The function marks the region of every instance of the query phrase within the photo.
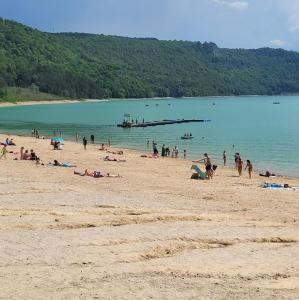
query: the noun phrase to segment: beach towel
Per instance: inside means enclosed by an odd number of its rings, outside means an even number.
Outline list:
[[[193,164],[191,167],[191,169],[195,171],[198,175],[198,179],[202,180],[206,179],[206,173],[201,170],[198,166]]]
[[[284,189],[284,186],[281,184],[273,183],[269,183],[265,182],[260,186],[263,188],[275,190],[279,190]]]

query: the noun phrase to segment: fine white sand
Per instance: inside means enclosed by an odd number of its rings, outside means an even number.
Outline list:
[[[0,299],[299,299],[299,192],[292,190],[268,190],[258,187],[266,179],[254,174],[250,181],[246,172],[241,178],[234,169],[219,167],[212,181],[191,180],[190,161],[167,158],[161,159],[142,158],[138,152],[124,150],[124,155],[108,155],[128,161],[123,163],[102,161],[107,152],[97,150],[96,146],[89,145],[85,151],[81,144],[66,142],[63,151],[54,151],[47,140],[14,136],[18,146],[8,148],[15,153],[22,147],[35,150],[45,164],[54,159],[77,164],[77,170],[99,170],[104,173],[121,174],[121,178],[101,178],[81,177],[73,174],[73,168],[38,166],[30,161],[12,160],[18,155],[9,153],[7,160],[0,159]],[[273,178],[266,181],[299,186],[299,179]],[[0,134],[0,142],[7,137]]]

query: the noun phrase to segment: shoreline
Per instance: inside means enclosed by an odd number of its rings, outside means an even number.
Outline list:
[[[115,144],[114,143],[111,147],[111,148],[115,148],[120,150],[129,151],[133,151],[141,155],[143,151],[144,152],[152,154],[151,147],[148,148],[143,150],[141,149],[130,147],[126,147]],[[280,170],[270,170],[274,173],[277,174],[276,178],[283,178],[293,180],[299,179],[299,175],[287,175],[283,173],[280,173]],[[0,130],[0,135],[11,137],[14,139],[17,137],[32,138],[32,136],[28,134],[28,135],[17,134],[13,133],[13,134],[1,131]],[[193,158],[194,160],[198,157],[190,155],[187,159],[182,158],[182,152],[177,159],[177,160],[182,161],[189,161],[191,162]],[[79,144],[82,142],[76,143],[75,140],[68,137],[63,137],[64,140],[70,143]],[[258,174],[262,173],[264,174],[266,170],[267,169],[264,169],[254,168],[254,173]],[[230,170],[236,170],[234,169],[233,164],[229,164],[225,167],[232,169]],[[43,140],[50,140],[52,136],[44,136],[44,139],[40,139]],[[103,143],[99,141],[94,141],[96,142],[93,145],[99,146]],[[223,166],[222,163],[217,165],[218,166]],[[166,159],[170,158],[172,157],[166,157]],[[105,146],[107,146],[106,142],[105,141]]]
[[[39,105],[60,104],[71,104],[85,102],[99,102],[122,101],[128,101],[151,100],[176,100],[183,99],[181,100],[204,99],[210,98],[217,99],[222,98],[245,97],[243,98],[249,97],[253,97],[251,98],[258,97],[292,97],[299,96],[299,92],[294,94],[271,95],[234,95],[216,96],[218,95],[211,96],[207,96],[185,97],[176,97],[178,98],[170,97],[164,97],[142,98],[116,98],[94,99],[79,99],[69,100],[63,99],[65,100],[51,100],[29,101],[6,102],[0,102],[0,107],[23,106]]]
[[[148,154],[152,154],[151,147],[148,148],[143,150],[141,149],[121,146],[116,144],[114,144],[110,147],[117,149],[125,151],[132,151],[140,155],[144,152]],[[283,178],[287,180],[295,180],[299,179],[299,174],[298,176],[294,175],[288,175],[281,173],[280,174],[280,170],[270,170],[274,173],[277,174],[276,178]],[[15,140],[15,138],[20,137],[27,138],[31,138],[35,139],[30,135],[14,134],[16,133],[11,134],[6,132],[1,132],[0,130],[0,135],[11,137]],[[179,157],[175,160],[182,161],[188,161],[192,162],[192,159],[196,160],[196,157],[191,155],[191,157],[185,158],[187,159],[182,158],[182,152]],[[74,139],[68,138],[63,137],[64,141],[68,142],[69,143],[74,143],[75,145],[82,144],[81,142],[77,143],[76,143]],[[256,174],[265,173],[265,169],[254,168],[254,173]],[[91,145],[99,146],[103,143],[99,141],[98,142],[96,140],[94,144],[88,144]],[[235,169],[232,164],[227,163],[229,164],[225,167],[234,170],[236,170]],[[39,140],[50,140],[52,136],[44,136],[44,139],[39,138],[41,139]],[[223,165],[221,164],[216,165],[222,167]],[[107,146],[106,141],[103,145]],[[172,157],[164,157],[168,159]]]
[[[143,150],[135,148],[125,147],[115,144],[108,148],[115,150],[128,151],[133,153],[138,156],[140,156],[144,154],[148,155],[152,155],[150,148]],[[44,136],[44,138],[37,139],[29,135],[23,135],[9,134],[4,132],[0,132],[0,138],[7,136],[16,140],[18,137],[28,139],[47,141],[51,141],[51,136]],[[178,158],[166,157],[162,158],[160,155],[157,159],[163,159],[168,160],[170,159],[174,161],[184,162],[188,162],[192,165],[194,163],[192,159],[194,158],[190,157],[183,159],[182,154]],[[299,180],[299,176],[290,176],[282,174],[279,174],[279,172],[275,172],[276,176],[270,178],[275,179],[275,178],[279,179],[290,180]],[[225,167],[222,164],[218,164],[217,167],[224,168],[237,173],[237,172],[233,165],[228,163]],[[69,143],[71,145],[82,145],[81,141],[77,143],[73,139],[63,138],[65,142]],[[89,143],[88,145],[92,147],[99,147],[103,142],[94,142],[93,144]],[[254,169],[253,173],[257,176],[261,173],[263,173],[263,171],[259,169]],[[268,177],[264,177],[260,176],[261,180],[265,180],[269,179]],[[203,163],[200,163],[202,169],[204,169]],[[243,170],[243,177],[246,172],[247,175],[247,171]],[[104,142],[105,147],[109,146]],[[102,152],[105,153],[107,152]]]

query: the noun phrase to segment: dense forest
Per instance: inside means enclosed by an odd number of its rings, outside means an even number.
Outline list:
[[[220,95],[269,94],[299,93],[299,53],[280,49],[263,48],[259,49],[221,49],[215,43],[179,41],[162,41],[151,38],[133,38],[77,33],[46,33],[23,25],[13,21],[5,20],[0,18],[0,98],[7,99],[7,92],[11,87],[28,88],[32,91],[42,92],[69,98],[125,98],[148,97],[170,97]]]

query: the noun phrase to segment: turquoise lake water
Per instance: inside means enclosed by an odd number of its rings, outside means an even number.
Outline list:
[[[114,145],[147,151],[147,140],[156,141],[160,150],[163,143],[172,148],[177,145],[182,156],[183,149],[187,149],[187,158],[201,158],[204,152],[208,152],[216,164],[222,164],[222,151],[227,150],[229,163],[233,165],[233,156],[235,152],[240,152],[243,160],[252,159],[255,168],[261,170],[270,170],[281,174],[299,177],[299,96],[253,96],[251,97],[214,97],[208,98],[174,99],[122,100],[87,102],[82,102],[71,104],[61,104],[26,106],[6,107],[0,108],[0,131],[15,134],[30,135],[32,128],[37,128],[41,135],[50,136],[54,129],[61,130],[63,137],[74,140],[75,132],[80,132],[80,137],[94,135],[97,143],[106,142],[109,138]],[[170,125],[153,127],[124,129],[115,126],[122,121],[124,113],[130,113],[134,119],[149,121],[168,119],[210,119],[212,122]],[[183,140],[179,138],[186,132],[191,132],[195,138],[191,140]],[[273,105],[275,101],[280,101],[280,105]]]

